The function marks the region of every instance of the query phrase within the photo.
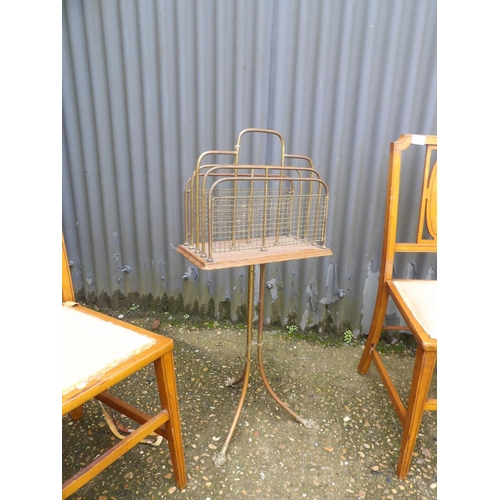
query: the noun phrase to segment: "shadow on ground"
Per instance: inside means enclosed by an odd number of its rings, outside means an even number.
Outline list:
[[[232,326],[205,328],[172,325],[163,319],[156,332],[174,338],[176,370],[188,481],[187,487],[181,491],[175,488],[166,442],[157,447],[146,444],[138,445],[69,498],[73,500],[160,499],[210,500],[247,498],[280,500],[285,499],[409,499],[428,500],[437,499],[436,412],[425,412],[407,479],[401,481],[395,474],[402,428],[374,366],[363,376],[358,374],[357,367],[363,347],[359,345],[326,346],[319,338],[303,340],[292,338],[283,331],[269,331],[264,334],[264,362],[268,379],[275,392],[301,417],[314,419],[316,425],[309,430],[293,420],[267,393],[258,371],[256,356],[253,352],[250,384],[242,413],[228,450],[226,463],[217,468],[211,459],[226,439],[239,398],[240,388],[225,387],[226,377],[239,377],[244,367],[246,330]],[[63,417],[63,481],[117,441],[106,424],[99,402],[86,403],[83,419],[74,422],[67,416]],[[154,369],[149,367],[118,385],[114,392],[147,412],[156,411],[159,407],[154,388]],[[393,352],[381,355],[404,401],[407,397],[413,364],[413,354],[408,349],[401,353]],[[154,317],[129,320],[150,330]],[[117,415],[122,423],[127,424],[126,419]],[[434,380],[431,392],[437,393]]]

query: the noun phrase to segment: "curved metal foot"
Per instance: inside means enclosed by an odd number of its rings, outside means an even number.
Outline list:
[[[224,464],[226,461],[225,451],[223,452],[221,451],[213,456],[212,459],[214,463],[216,466],[220,466]]]
[[[264,310],[264,282],[265,264],[261,264],[260,269],[259,303],[258,335],[258,339],[256,344],[259,370],[262,380],[267,391],[274,400],[297,421],[307,428],[313,428],[315,424],[311,419],[305,419],[299,416],[279,398],[270,385],[266,375],[263,360],[263,354],[262,350],[263,342],[263,332]]]
[[[305,427],[308,428],[313,428],[316,426],[315,422],[311,419],[304,419],[300,417],[299,418],[295,419]]]
[[[216,466],[222,466],[226,461],[226,452],[235,429],[242,410],[248,386],[249,381],[251,357],[252,333],[253,303],[253,291],[254,269],[253,264],[249,268],[248,304],[247,331],[247,340],[246,359],[244,371],[240,378],[237,380],[231,377],[226,377],[225,385],[229,387],[233,387],[241,382],[243,382],[242,390],[240,396],[238,405],[229,431],[221,451],[215,454],[212,458],[213,461]]]
[[[261,377],[266,389],[273,399],[298,422],[308,429],[317,426],[313,420],[300,417],[279,398],[270,386],[265,373],[263,361],[262,348],[263,341],[264,295],[264,278],[265,264],[260,264],[259,306],[258,339],[256,343],[252,342],[253,300],[253,291],[254,269],[253,265],[249,266],[248,306],[247,321],[247,346],[245,367],[242,375],[237,379],[233,377],[227,377],[225,381],[225,387],[234,387],[243,381],[242,393],[241,391],[238,405],[229,431],[222,449],[211,458],[216,466],[220,466],[226,463],[226,453],[243,407],[244,402],[249,382],[252,345],[256,344],[259,369]]]
[[[224,383],[226,387],[235,387],[244,381],[246,369],[246,365],[245,368],[241,376],[237,379],[234,377],[226,377],[226,379]],[[251,348],[247,347],[247,350]],[[247,361],[248,359],[248,354],[247,356]]]

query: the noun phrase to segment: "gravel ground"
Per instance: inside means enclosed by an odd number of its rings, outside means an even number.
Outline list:
[[[316,336],[306,338],[294,337],[283,331],[265,331],[264,336],[263,355],[268,379],[275,392],[300,416],[313,419],[316,425],[309,430],[293,420],[268,394],[259,376],[255,349],[253,354],[250,383],[244,407],[227,453],[227,463],[217,468],[211,458],[222,447],[238,403],[240,388],[225,387],[226,377],[239,377],[244,367],[246,332],[244,327],[209,325],[204,328],[186,325],[174,326],[166,319],[154,331],[174,338],[176,370],[188,482],[187,487],[181,491],[175,488],[166,442],[157,447],[142,444],[134,448],[70,497],[74,500],[150,499],[175,498],[193,500],[252,498],[259,499],[408,499],[429,500],[437,498],[437,416],[435,412],[425,412],[407,479],[399,480],[395,474],[402,428],[383,386],[373,365],[364,377],[356,372],[363,347],[360,343],[338,346],[328,345]],[[117,441],[106,425],[99,403],[93,401],[86,404],[83,418],[75,422],[63,416],[63,481]],[[148,412],[158,410],[153,367],[148,367],[117,386],[113,392]],[[411,349],[382,355],[404,401],[408,393],[413,361]],[[149,329],[154,325],[154,317],[128,320]],[[128,425],[123,415],[119,421]],[[436,393],[435,380],[431,392]]]

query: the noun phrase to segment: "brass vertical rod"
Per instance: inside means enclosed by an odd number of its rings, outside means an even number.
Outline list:
[[[269,171],[268,167],[265,167],[264,193],[264,198],[263,202],[264,202],[263,212],[262,231],[262,238],[261,251],[267,251],[266,245],[267,217],[268,195],[268,182]]]
[[[309,192],[307,205],[306,216],[305,223],[306,221],[306,227],[304,227],[303,240],[307,242],[308,226],[310,217],[311,203],[312,196],[313,190],[313,183],[312,180],[309,184]]]
[[[278,200],[277,215],[276,222],[276,226],[275,245],[279,245],[279,231],[281,215],[282,193],[283,188],[283,184],[282,180],[284,177],[284,170],[281,170],[281,178],[279,182]],[[281,167],[285,166],[284,165],[285,157],[285,144],[283,139],[281,142]]]
[[[200,241],[200,217],[199,194],[199,173],[201,161],[201,155],[197,161],[195,175],[195,203],[191,205],[196,205],[196,215],[194,215],[194,210],[192,216],[195,216],[196,225],[194,230],[196,234],[195,243],[195,253],[200,253],[200,247],[199,249]]]
[[[235,165],[238,165],[240,144],[243,135],[250,132],[254,132],[272,134],[278,136],[281,142],[281,166],[284,166],[285,150],[285,144],[283,136],[278,132],[272,130],[256,128],[250,128],[242,131],[238,136],[235,148],[237,153]],[[261,250],[266,251],[266,227],[267,207],[268,177],[269,173],[267,168],[264,181],[265,185],[264,192],[265,190],[264,199],[264,212],[263,229]],[[234,236],[236,225],[236,219],[233,213],[233,249],[235,249],[234,240]],[[235,199],[234,210],[236,210],[236,180],[235,182],[234,193]],[[279,206],[282,201],[278,198]],[[282,184],[280,180],[280,191]],[[238,175],[237,170],[234,175]]]
[[[299,182],[300,186],[299,191],[299,202],[297,212],[297,228],[296,239],[300,239],[300,234],[302,215],[302,208],[303,188],[302,175],[301,171],[298,171],[299,177]]]
[[[316,215],[311,238],[311,243],[316,244],[319,238],[318,239],[319,217],[320,213],[321,195],[321,185],[318,185],[317,191],[317,195],[315,201],[316,210],[315,211]]]
[[[234,199],[233,204],[233,211],[232,218],[233,216],[232,233],[232,250],[236,250],[236,243],[235,245],[236,235],[235,237],[236,231],[237,217],[236,215],[237,211],[238,181],[236,180],[234,181],[233,194]],[[238,141],[235,147],[235,158],[234,165],[236,168],[239,164],[239,154],[240,148],[239,137]],[[238,175],[238,170],[239,169],[235,168],[234,173],[235,177],[239,176]]]
[[[208,220],[207,222],[208,238],[208,256],[207,261],[209,262],[213,262],[213,246],[212,223],[212,197],[210,196],[208,198],[208,212],[207,216]],[[210,191],[210,195],[211,194],[212,191]]]
[[[322,243],[321,247],[326,249],[326,214],[324,220],[323,218],[322,227]],[[325,204],[325,215],[326,213],[327,215],[329,198],[328,192],[326,189]]]
[[[209,175],[209,171],[207,171],[203,179],[201,199],[201,250],[200,257],[205,258],[207,257],[205,250],[205,223],[206,205],[205,207],[206,201],[206,192],[205,188],[207,179]]]
[[[200,170],[203,168],[208,168],[216,165],[201,165],[203,158],[210,155],[233,155],[236,153],[232,151],[224,151],[214,150],[212,151],[206,151],[199,156],[196,166],[196,170],[192,177],[196,179],[196,205],[197,209],[196,214],[196,231],[194,229],[194,219],[193,219],[191,230],[196,232],[196,241],[195,253],[200,253],[202,258],[206,258],[205,245],[205,227],[206,205],[206,195],[205,188],[208,172],[204,175],[201,199],[199,197],[199,182]],[[200,232],[201,232],[201,249],[199,245]],[[192,218],[194,215],[194,209],[193,211]]]
[[[300,181],[299,201],[299,206],[297,212],[297,228],[296,239],[301,239],[302,221],[304,220],[307,226],[310,206],[310,200],[312,191],[312,187],[310,184],[309,188],[308,205],[307,214],[305,220],[302,216],[303,183]],[[309,178],[313,178],[312,176],[317,174],[314,169],[314,165],[312,161],[309,157],[302,155],[285,154],[285,158],[301,160],[305,160],[309,164],[310,174]],[[299,178],[302,182],[302,175],[301,171],[305,169],[301,169],[297,171],[299,175]],[[305,232],[304,234],[304,240],[305,238]]]
[[[184,245],[189,247],[189,238],[190,232],[189,224],[188,207],[190,203],[191,189],[191,177],[186,183],[184,191],[184,213],[186,214],[184,218],[184,228],[185,236]]]
[[[253,182],[254,174],[254,170],[252,167],[251,172],[251,176],[249,197],[248,218],[247,226],[248,226],[247,237],[247,241],[248,245],[251,241],[253,232],[253,217],[254,209],[253,211],[254,181]]]
[[[191,192],[189,202],[190,200],[191,208],[189,216],[191,220],[190,227],[190,243],[189,248],[193,250],[195,249],[195,239],[194,241],[196,231],[195,220],[195,205],[196,201],[195,199],[196,193],[194,183],[196,175],[196,170],[192,176],[190,180],[190,188]]]
[[[220,452],[214,455],[213,460],[216,466],[223,465],[226,461],[226,453],[231,439],[237,424],[239,417],[241,413],[248,386],[250,371],[251,357],[252,335],[253,311],[253,302],[254,280],[254,265],[249,265],[247,309],[248,309],[247,320],[247,331],[246,360],[243,385],[238,406],[234,415],[232,424],[223,446]]]

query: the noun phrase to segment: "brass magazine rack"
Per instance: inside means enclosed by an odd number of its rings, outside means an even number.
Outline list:
[[[207,151],[198,158],[196,169],[186,183],[184,193],[184,212],[185,248],[207,267],[216,268],[217,264],[206,266],[232,257],[223,254],[231,252],[247,252],[247,255],[236,255],[235,259],[246,257],[253,250],[265,251],[279,247],[304,247],[309,246],[313,249],[325,249],[326,228],[328,204],[328,188],[315,169],[309,157],[286,154],[283,137],[278,132],[264,129],[246,129],[239,134],[234,151]],[[260,132],[278,135],[281,142],[281,165],[239,165],[239,154],[241,139],[248,132]],[[233,164],[201,164],[206,156],[232,156]],[[308,166],[300,167],[285,166],[285,161],[292,159],[302,160]]]
[[[311,427],[313,421],[297,416],[272,390],[265,374],[262,357],[264,290],[265,263],[333,255],[332,251],[326,247],[326,230],[329,194],[327,186],[313,166],[311,159],[305,156],[285,153],[285,144],[282,134],[273,130],[251,128],[243,130],[238,136],[234,151],[206,151],[199,156],[194,172],[184,186],[184,221],[185,241],[177,250],[192,263],[201,269],[208,270],[249,266],[247,337],[246,361],[243,374],[237,379],[228,379],[231,387],[243,382],[239,404],[226,440],[221,450],[213,459],[216,465],[222,465],[226,460],[226,452],[243,406],[249,379],[252,344],[256,345],[260,375],[268,392],[279,405],[304,426]],[[277,135],[281,144],[281,159],[279,165],[257,165],[239,164],[241,138],[248,133],[262,133]],[[260,265],[258,338],[256,343],[252,342],[254,267],[256,263]],[[215,157],[231,157],[232,163],[202,163],[208,156]],[[297,160],[306,165],[302,167],[285,165],[286,161]]]

